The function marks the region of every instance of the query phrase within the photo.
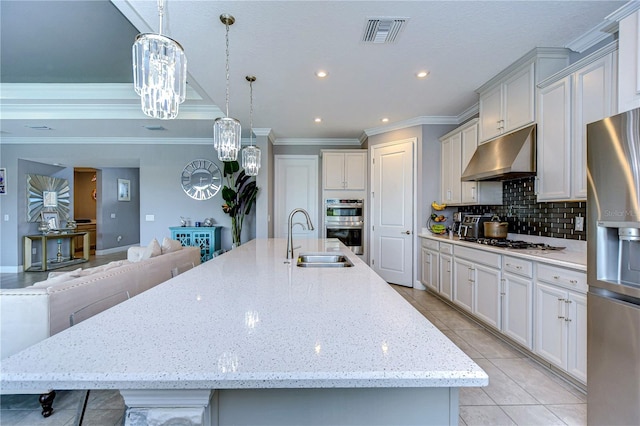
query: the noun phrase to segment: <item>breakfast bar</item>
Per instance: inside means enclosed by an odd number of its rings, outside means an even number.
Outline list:
[[[40,393],[50,389],[119,389],[127,405],[126,424],[170,424],[178,420],[202,425],[247,424],[458,424],[458,388],[487,386],[488,375],[363,262],[335,239],[296,240],[296,257],[301,253],[342,252],[353,266],[344,267],[297,267],[296,259],[287,260],[285,239],[255,239],[2,361],[0,385],[5,393]]]

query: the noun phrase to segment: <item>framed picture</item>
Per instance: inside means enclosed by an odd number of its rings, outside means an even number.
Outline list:
[[[0,168],[0,195],[2,195],[6,194],[6,168]]]
[[[118,179],[118,201],[130,201],[130,180],[124,179]]]
[[[57,207],[58,205],[57,196],[57,192],[53,191],[43,191],[43,207]]]
[[[42,222],[46,223],[48,226],[50,231],[51,230],[55,230],[59,229],[59,217],[58,212],[42,212],[41,215],[42,218]]]

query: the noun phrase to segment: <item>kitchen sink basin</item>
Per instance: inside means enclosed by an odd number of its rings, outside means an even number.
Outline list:
[[[354,265],[346,256],[340,253],[302,253],[298,256],[297,265],[299,267],[350,267]]]

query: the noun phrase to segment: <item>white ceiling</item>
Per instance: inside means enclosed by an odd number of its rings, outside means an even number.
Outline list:
[[[221,13],[233,14],[237,22],[230,27],[230,115],[242,121],[244,137],[249,137],[249,86],[244,76],[255,75],[253,128],[269,128],[278,142],[355,143],[365,135],[415,122],[456,123],[477,105],[476,88],[535,47],[576,47],[580,37],[596,27],[607,28],[606,16],[628,2],[624,1],[290,1],[215,1],[165,0],[167,13],[164,33],[183,44],[188,60],[190,95],[176,120],[162,121],[144,118],[132,87],[130,73],[130,51],[136,32],[158,31],[156,0],[68,1],[25,1],[0,0],[2,35],[2,111],[0,136],[6,141],[45,137],[84,144],[90,138],[137,138],[141,141],[197,139],[201,144],[210,141],[212,121],[225,110],[225,27],[218,18]],[[381,17],[408,17],[405,27],[394,44],[369,44],[360,42],[366,19]],[[317,69],[328,70],[329,76],[322,81],[313,75]],[[422,81],[414,76],[419,70],[429,70],[430,76]],[[144,126],[162,126],[167,130],[150,132]],[[46,126],[52,130],[35,130],[27,126]],[[389,124],[380,123],[381,117],[389,117]],[[314,117],[322,117],[322,124],[314,123]]]

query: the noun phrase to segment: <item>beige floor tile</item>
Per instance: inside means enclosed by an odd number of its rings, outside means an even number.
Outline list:
[[[490,398],[498,405],[534,405],[539,403],[535,398],[488,360],[484,359],[476,359],[474,360],[489,376],[489,386],[482,388]]]
[[[567,389],[568,384],[565,384],[558,379],[553,378],[541,371],[542,368],[529,359],[524,358],[522,359],[492,359],[491,362],[538,400],[542,404],[574,404],[583,403],[584,400]]]
[[[443,334],[444,334],[455,344],[472,359],[480,358],[484,358],[484,356],[470,345],[460,336],[453,330],[442,330]]]
[[[15,426],[65,426],[72,425],[76,415],[76,409],[62,410],[56,409],[50,417],[44,419],[39,410],[30,410],[27,415],[15,423],[10,422],[5,416],[5,411],[2,412],[2,425]]]
[[[517,405],[515,406],[502,406],[503,411],[518,425],[537,426],[543,426],[564,425],[564,422],[542,405]]]
[[[467,426],[491,426],[516,425],[505,413],[499,406],[462,406],[460,409],[460,416]]]
[[[441,321],[440,320],[433,312],[429,311],[421,311],[422,314],[433,324],[441,331],[450,330],[448,326]]]
[[[484,330],[478,329],[457,329],[455,333],[463,338],[466,342],[483,355],[483,357],[492,359],[495,358],[521,358],[525,356],[523,354]]]
[[[547,405],[546,407],[557,416],[565,423],[570,426],[583,426],[587,425],[587,404],[567,404],[565,405]]]
[[[466,388],[460,388],[459,401],[460,406],[485,406],[496,405],[494,401],[487,395],[483,388],[475,387],[470,387]]]
[[[470,320],[463,315],[453,310],[443,310],[441,311],[431,311],[435,317],[451,329],[457,330],[470,329],[479,329],[480,325]]]

